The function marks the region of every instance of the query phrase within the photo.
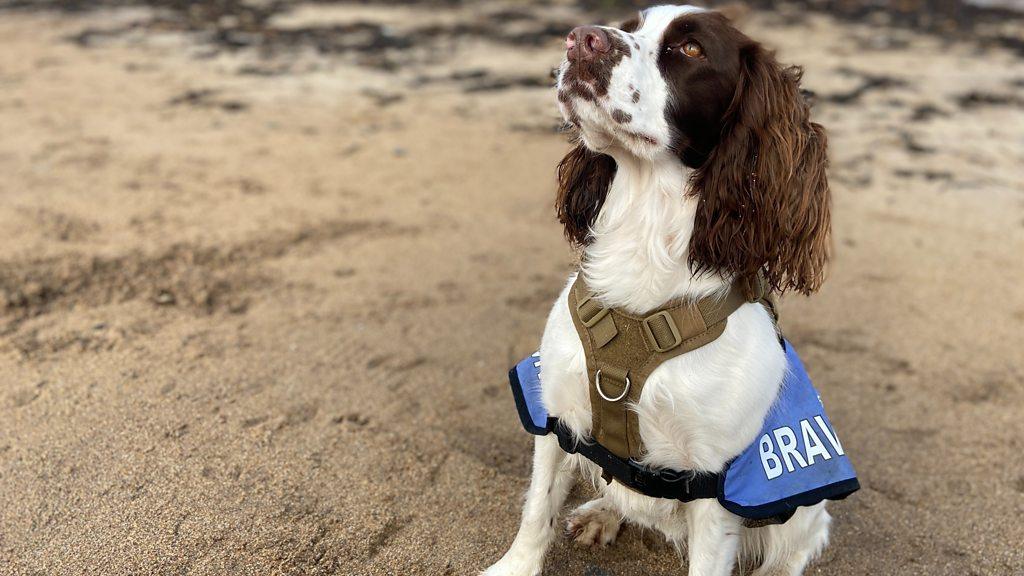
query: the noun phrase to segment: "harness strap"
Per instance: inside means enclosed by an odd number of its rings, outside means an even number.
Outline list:
[[[698,499],[717,497],[720,475],[693,471],[679,471],[668,469],[654,468],[640,464],[632,459],[620,458],[597,442],[578,442],[572,433],[558,422],[558,418],[550,417],[548,427],[556,435],[561,449],[570,454],[579,454],[601,467],[607,482],[613,478],[625,486],[650,497],[673,499],[688,502]]]

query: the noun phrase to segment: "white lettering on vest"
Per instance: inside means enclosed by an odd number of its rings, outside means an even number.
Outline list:
[[[841,456],[845,454],[843,449],[836,435],[835,436],[825,423],[823,419],[819,414],[814,419],[836,452]]]
[[[801,429],[805,452],[806,452],[808,465],[814,465],[816,456],[827,460],[831,459],[831,455],[825,447],[820,439],[813,429],[809,421],[805,419],[800,422]]]
[[[775,453],[773,444],[771,438],[768,434],[764,434],[759,441],[759,447],[761,462],[767,477],[770,480],[779,476],[783,473],[782,464],[778,457]]]
[[[759,441],[759,453],[763,469],[768,480],[776,479],[785,472],[794,472],[797,466],[802,469],[813,465],[820,460],[830,460],[834,455],[843,456],[844,451],[836,436],[821,416],[813,416],[813,420],[836,454],[830,451],[812,425],[810,419],[804,419],[799,422],[802,447],[798,442],[797,436],[793,429],[787,426],[782,426],[762,435]],[[776,453],[776,443],[779,449]],[[796,465],[792,464],[795,459]]]
[[[774,430],[773,433],[778,444],[780,453],[785,464],[788,472],[793,472],[795,468],[792,463],[792,459],[796,459],[798,465],[803,469],[807,464],[803,457],[797,450],[797,442],[796,437],[792,429],[788,427],[782,427]]]

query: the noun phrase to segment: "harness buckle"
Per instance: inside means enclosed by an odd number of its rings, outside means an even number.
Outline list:
[[[666,468],[652,468],[651,472],[657,476],[663,481],[670,483],[685,481],[688,487],[691,480],[696,476],[696,472],[692,470],[679,471]]]
[[[644,494],[688,501],[692,499],[691,482],[697,478],[697,472],[693,470],[676,470],[641,464],[630,458],[629,463],[633,485],[639,486]]]
[[[585,327],[590,328],[597,324],[603,318],[609,313],[609,308],[601,307],[596,310],[593,308],[598,305],[595,301],[593,306],[590,305],[593,300],[593,295],[589,294],[577,303],[576,310],[581,322]]]
[[[674,485],[679,483],[683,483],[683,490],[685,494],[690,495],[691,491],[691,482],[695,479],[697,475],[696,471],[691,470],[679,471],[663,468],[649,469],[649,471],[657,477],[663,482]]]
[[[648,341],[656,352],[662,353],[673,349],[681,344],[683,340],[671,315],[666,311],[661,311],[645,318],[642,322],[643,330]],[[666,344],[661,344],[667,337],[671,337],[672,341]],[[662,338],[659,342],[659,334]],[[654,325],[655,321],[659,324]]]

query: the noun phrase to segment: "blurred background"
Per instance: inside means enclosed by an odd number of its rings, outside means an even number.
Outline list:
[[[567,31],[578,24],[616,22],[643,4],[608,0],[448,2],[0,0],[0,574],[100,574],[473,574],[499,557],[513,538],[529,473],[531,439],[520,430],[506,382],[507,367],[536,348],[547,312],[575,261],[553,216],[554,167],[568,147],[550,86]],[[804,86],[816,94],[815,118],[830,130],[836,252],[830,280],[817,296],[784,300],[781,326],[802,354],[861,477],[864,490],[834,506],[833,544],[808,574],[1024,574],[1024,257],[1024,28],[1020,0],[751,1],[739,27],[806,71]],[[683,574],[675,552],[655,533],[630,527],[609,550],[576,550],[563,540],[552,550],[546,574],[613,576]],[[569,504],[590,496],[581,485]]]

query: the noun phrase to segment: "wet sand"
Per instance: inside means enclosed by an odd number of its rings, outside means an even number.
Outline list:
[[[24,575],[135,574],[471,574],[498,558],[512,540],[529,474],[531,440],[519,427],[505,378],[507,367],[535,349],[549,307],[574,263],[552,210],[554,166],[567,147],[549,85],[565,29],[600,17],[573,3],[443,3],[428,5],[227,2],[187,10],[178,2],[0,2],[0,408],[0,573]],[[947,35],[855,13],[833,17],[792,7],[752,13],[741,26],[806,68],[805,86],[817,94],[816,118],[831,130],[836,255],[830,280],[818,296],[783,301],[783,329],[797,346],[861,475],[863,491],[833,506],[833,544],[807,574],[1024,574],[1024,366],[1024,258],[1024,60],[1011,39],[1021,37],[1019,19],[983,19],[969,30]],[[659,535],[629,527],[608,550],[577,549],[563,539],[553,548],[545,574],[608,576],[680,574],[680,560]],[[570,505],[590,496],[581,485]]]

